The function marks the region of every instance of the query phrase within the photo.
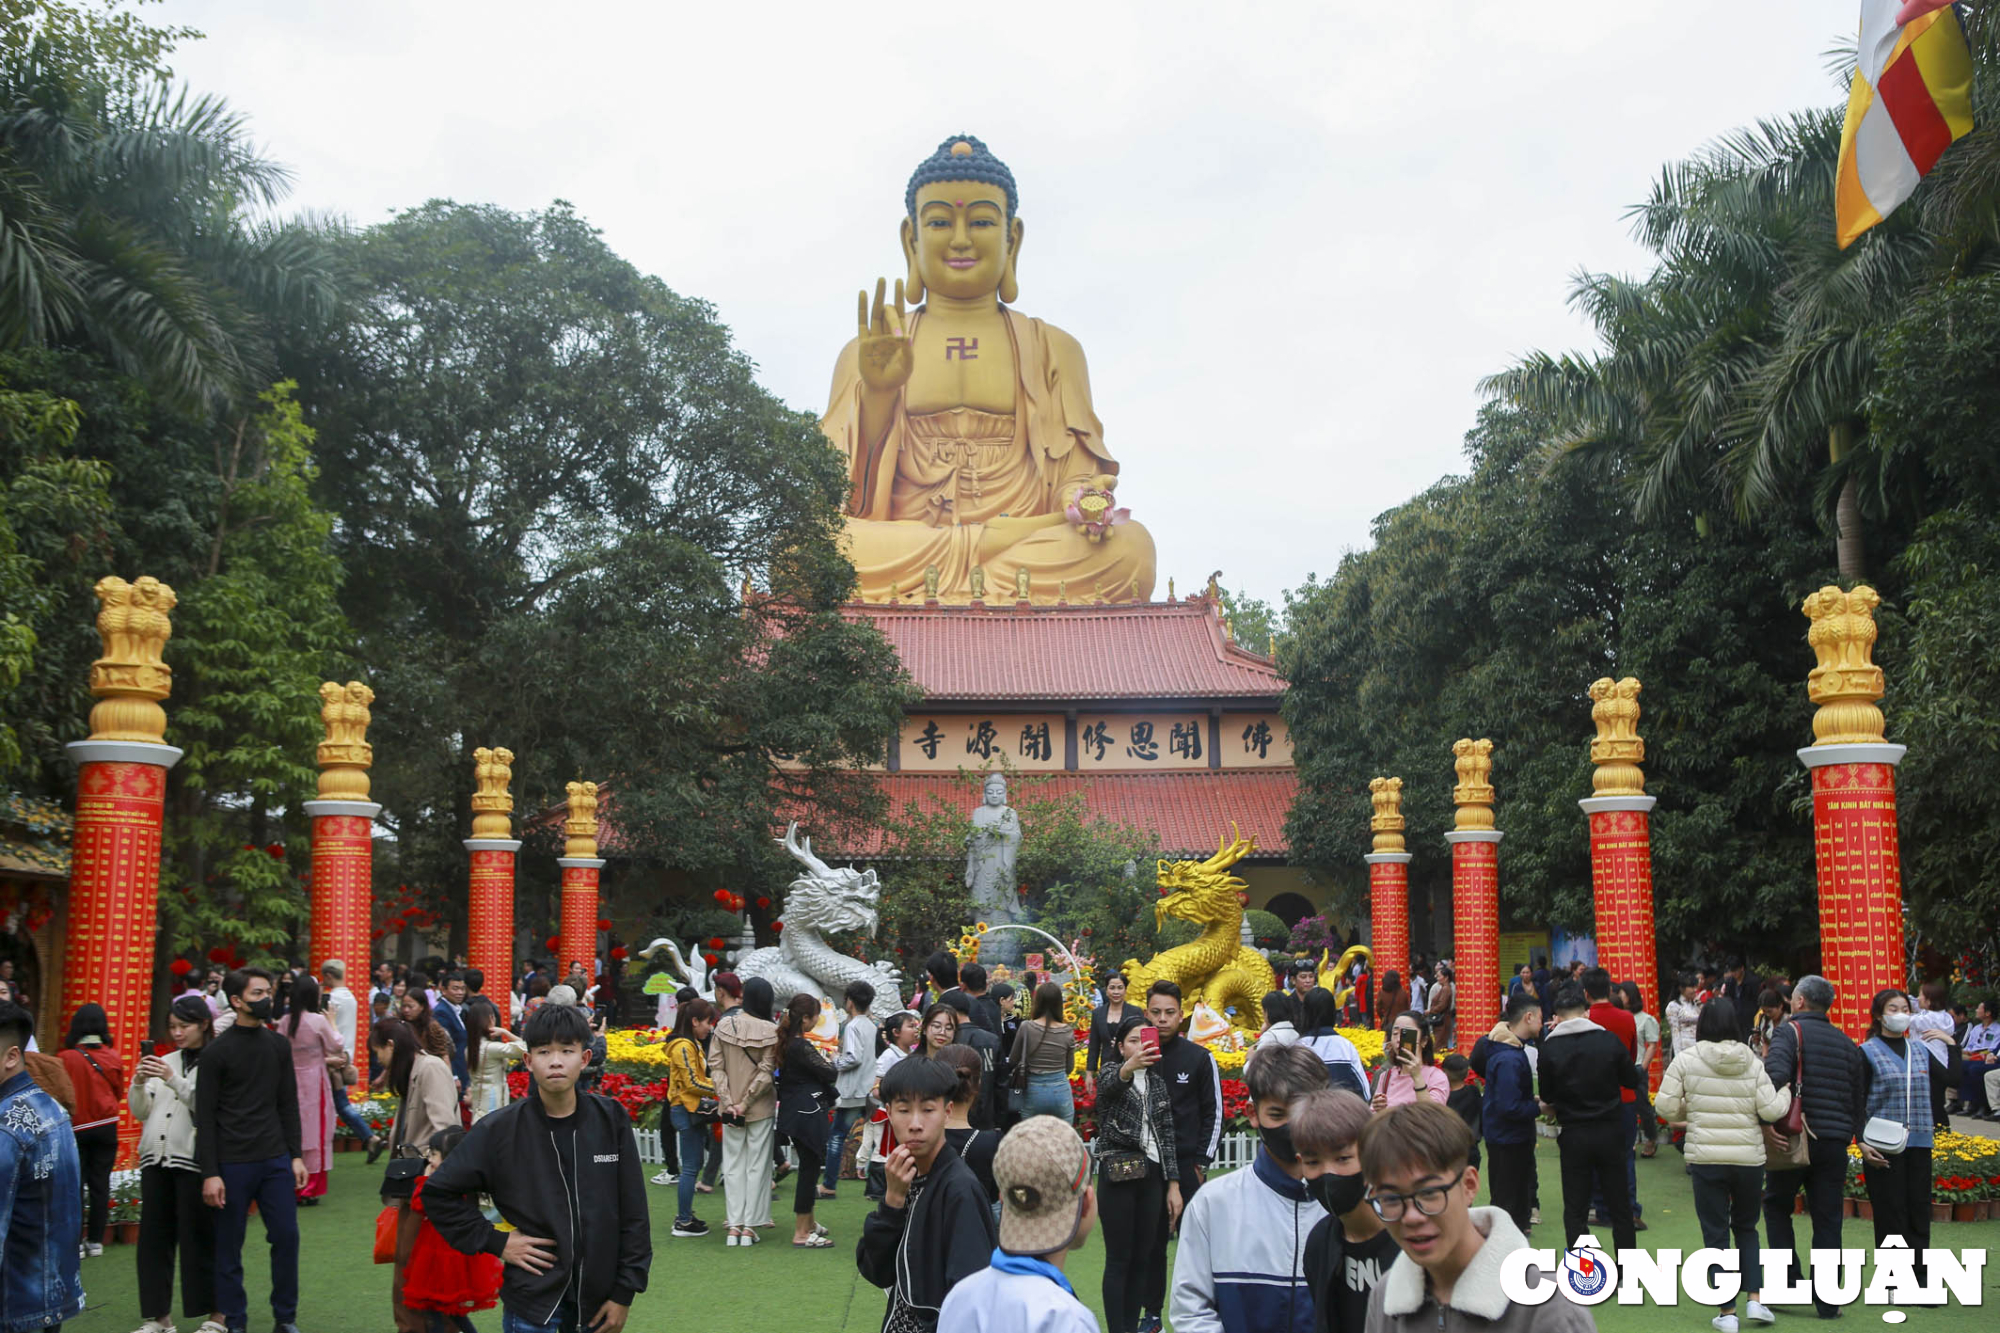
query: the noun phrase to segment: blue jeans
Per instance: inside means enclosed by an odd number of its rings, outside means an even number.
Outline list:
[[[823,1187],[830,1191],[836,1189],[845,1144],[853,1125],[867,1113],[867,1106],[835,1107],[833,1126],[825,1154],[825,1167],[822,1180]]]
[[[669,1120],[676,1137],[679,1157],[677,1176],[678,1205],[675,1221],[691,1219],[698,1175],[702,1165],[704,1152],[710,1143],[708,1126],[695,1123],[692,1114],[682,1107],[674,1105],[669,1107]]]
[[[346,1123],[360,1142],[368,1145],[375,1135],[362,1112],[352,1104],[345,1086],[334,1080],[332,1088],[335,1111],[341,1120]]]
[[[228,1328],[245,1329],[248,1321],[247,1297],[244,1289],[242,1251],[246,1236],[248,1207],[253,1200],[257,1203],[270,1249],[271,1305],[275,1322],[283,1324],[297,1321],[299,1237],[296,1190],[289,1156],[280,1156],[260,1161],[221,1164],[220,1171],[225,1190],[225,1203],[215,1219],[215,1300]]]
[[[1020,1109],[1023,1119],[1038,1115],[1054,1116],[1068,1123],[1073,1123],[1074,1105],[1072,1091],[1068,1075],[1058,1072],[1032,1073],[1027,1078],[1027,1088]]]
[[[577,1333],[580,1323],[577,1307],[570,1305],[560,1307],[551,1321],[545,1324],[532,1322],[518,1315],[510,1308],[503,1308],[502,1327],[503,1333]]]

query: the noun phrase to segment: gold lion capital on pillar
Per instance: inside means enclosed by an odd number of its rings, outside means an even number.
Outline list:
[[[1371,820],[1374,854],[1399,853],[1405,850],[1405,818],[1400,810],[1403,782],[1400,777],[1375,777],[1369,784],[1373,809]]]
[[[101,606],[97,619],[102,655],[91,665],[89,690],[99,701],[90,711],[91,740],[163,743],[167,717],[159,702],[171,694],[172,673],[161,658],[172,628],[169,614],[178,601],[172,588],[147,575],[132,583],[113,576],[98,580],[94,590]]]
[[[563,826],[566,839],[564,856],[568,858],[596,859],[598,855],[597,840],[598,822],[596,816],[598,804],[598,785],[593,782],[573,782],[567,784],[568,817]]]
[[[1491,756],[1493,747],[1491,739],[1460,739],[1452,745],[1457,781],[1452,794],[1456,807],[1455,828],[1459,830],[1491,830],[1496,826],[1493,809],[1494,789],[1490,780],[1493,763]]]
[[[473,812],[472,836],[476,839],[507,839],[511,837],[511,814],[514,802],[508,788],[514,754],[506,748],[478,748],[474,752],[476,790],[470,802]]]
[[[1818,661],[1808,677],[1808,696],[1819,706],[1813,720],[1815,746],[1884,742],[1884,718],[1876,703],[1885,693],[1884,672],[1871,661],[1877,630],[1873,614],[1881,599],[1875,590],[1863,584],[1846,593],[1829,584],[1806,598],[1801,609],[1811,622],[1807,637]]]
[[[321,718],[326,734],[317,747],[316,757],[319,768],[318,797],[324,800],[367,801],[370,791],[369,769],[372,764],[372,746],[366,742],[366,732],[371,720],[370,706],[375,696],[369,686],[351,680],[344,685],[331,681],[323,683],[318,692],[322,700]]]
[[[1636,678],[1628,677],[1614,681],[1607,676],[1592,683],[1587,693],[1594,703],[1590,715],[1598,734],[1590,745],[1590,757],[1595,767],[1592,780],[1594,796],[1644,796],[1644,776],[1639,764],[1645,757],[1644,741],[1636,732],[1641,711],[1637,700],[1643,686]]]

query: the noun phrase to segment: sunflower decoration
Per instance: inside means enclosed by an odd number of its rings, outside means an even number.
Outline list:
[[[962,931],[956,952],[960,966],[978,961],[980,940],[989,927],[986,922],[981,921]]]

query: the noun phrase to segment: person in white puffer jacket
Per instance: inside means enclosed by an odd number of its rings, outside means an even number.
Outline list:
[[[1755,1323],[1773,1324],[1774,1314],[1760,1302],[1761,1281],[1757,1224],[1762,1199],[1765,1152],[1764,1125],[1782,1118],[1790,1105],[1790,1092],[1774,1086],[1762,1063],[1740,1038],[1736,1012],[1730,1000],[1716,997],[1701,1009],[1694,1045],[1675,1056],[1653,1101],[1660,1120],[1686,1124],[1686,1152],[1704,1246],[1720,1250],[1733,1239],[1740,1254],[1747,1315]],[[1738,1333],[1735,1301],[1730,1301],[1711,1322],[1720,1333]]]

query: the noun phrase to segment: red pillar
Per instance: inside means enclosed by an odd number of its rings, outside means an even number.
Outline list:
[[[1648,813],[1657,799],[1649,796],[1615,796],[1582,799],[1578,803],[1588,816],[1598,959],[1616,981],[1636,981],[1650,1013],[1663,1016],[1664,997],[1659,994]],[[1664,1061],[1658,1057],[1649,1068],[1649,1085],[1657,1092]]]
[[[64,1029],[82,1004],[93,1001],[105,1009],[114,1046],[129,1068],[146,1048],[151,1015],[166,774],[183,751],[163,744],[89,740],[70,743],[67,750],[80,767],[62,980],[61,1025]],[[139,1128],[119,1096],[119,1165],[135,1166]]]
[[[1812,623],[1807,637],[1819,660],[1808,676],[1808,694],[1818,707],[1813,720],[1815,743],[1798,755],[1811,772],[1814,800],[1815,855],[1821,920],[1822,972],[1837,991],[1830,1021],[1857,1040],[1866,1029],[1871,998],[1879,989],[1907,986],[1894,772],[1907,747],[1886,742],[1878,701],[1885,692],[1884,672],[1872,663],[1878,593],[1863,584],[1846,593],[1830,585],[1807,597],[1801,609]]]
[[[364,1085],[368,1077],[368,995],[370,990],[373,822],[382,807],[367,801],[317,800],[305,802],[303,808],[312,821],[311,904],[309,970],[318,976],[326,960],[340,960],[357,1003],[355,1047],[350,1053]]]
[[[489,993],[500,993],[493,988],[511,986],[514,960],[514,933],[513,914],[516,855],[521,845],[517,839],[466,839],[464,845],[470,856],[469,926],[467,955],[470,965],[484,972]]]
[[[1410,989],[1409,954],[1408,865],[1412,858],[1405,848],[1405,819],[1400,810],[1402,779],[1398,777],[1377,777],[1370,781],[1372,852],[1364,858],[1370,869],[1370,968],[1378,994],[1387,971],[1396,971],[1405,989]]]
[[[1474,1043],[1491,1030],[1500,1013],[1500,989],[1498,947],[1497,845],[1504,835],[1496,830],[1459,830],[1445,834],[1452,851],[1453,941],[1457,1050],[1469,1054]]]
[[[167,720],[161,701],[171,694],[171,672],[161,660],[176,599],[173,589],[148,576],[131,582],[108,576],[95,584],[102,655],[90,666],[89,689],[94,698],[89,737],[66,748],[80,770],[58,1020],[63,1028],[85,1002],[103,1006],[114,1045],[129,1067],[135,1064],[149,1034],[158,916],[158,900],[166,778],[184,751],[163,743]],[[119,1097],[119,1166],[135,1166],[139,1127]]]
[[[561,875],[560,931],[562,956],[558,963],[559,970],[565,971],[571,961],[580,961],[586,976],[594,980],[599,902],[599,877],[604,861],[600,859],[563,857],[558,859]]]

